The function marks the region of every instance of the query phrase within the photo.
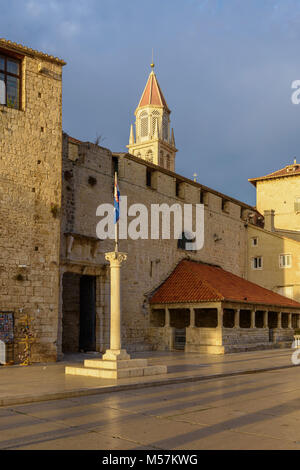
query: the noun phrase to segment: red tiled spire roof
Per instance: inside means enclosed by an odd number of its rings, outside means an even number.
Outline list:
[[[159,85],[155,74],[152,70],[151,72],[139,103],[138,108],[145,106],[152,105],[166,108],[169,111],[167,104]]]
[[[176,267],[172,273],[154,293],[150,300],[150,304],[192,303],[204,302],[227,301],[234,301],[242,303],[247,303],[289,307],[300,309],[300,303],[257,285],[218,267],[188,260],[182,260]]]
[[[254,178],[249,179],[247,180],[255,186],[256,186],[256,182],[259,181],[277,178],[284,177],[292,176],[296,175],[300,175],[300,164],[296,162],[296,160],[295,159],[294,164],[290,165],[288,165],[285,167],[279,170],[273,172],[265,176]]]

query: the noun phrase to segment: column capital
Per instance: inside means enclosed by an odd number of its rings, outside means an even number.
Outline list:
[[[108,252],[106,253],[105,254],[105,259],[111,263],[109,264],[113,267],[117,267],[121,265],[123,261],[126,261],[127,259],[127,253],[117,252]]]

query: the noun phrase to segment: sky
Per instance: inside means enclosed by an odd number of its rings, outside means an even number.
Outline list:
[[[94,142],[97,136],[101,136],[101,145],[115,152],[124,152],[128,143],[130,126],[135,120],[134,113],[149,75],[153,49],[156,75],[169,107],[178,151],[176,159],[176,172],[192,179],[196,171],[200,183],[250,204],[255,204],[255,188],[248,182],[248,178],[262,176],[292,163],[295,157],[300,163],[300,105],[291,103],[292,82],[300,79],[300,0],[23,0],[1,1],[0,36],[44,52],[63,58],[67,63],[63,71],[63,130],[75,138]]]

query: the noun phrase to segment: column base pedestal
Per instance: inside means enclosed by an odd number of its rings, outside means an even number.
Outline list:
[[[88,359],[84,361],[84,367],[79,367],[65,366],[65,374],[72,375],[88,376],[93,377],[112,379],[126,378],[147,376],[163,374],[167,374],[167,366],[163,365],[148,365],[147,359],[130,359],[130,355],[124,350],[107,350],[102,359]]]
[[[108,349],[103,356],[103,360],[113,360],[117,361],[124,360],[130,360],[130,356],[125,349],[120,349],[116,350],[112,349]]]

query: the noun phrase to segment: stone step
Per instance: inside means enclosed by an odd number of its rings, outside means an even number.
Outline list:
[[[153,365],[155,366],[140,367],[121,369],[112,370],[95,368],[81,367],[65,366],[65,374],[72,375],[76,375],[92,377],[101,378],[114,379],[123,378],[138,377],[154,375],[165,374],[167,373],[167,366],[163,365]]]
[[[86,359],[84,362],[84,367],[95,368],[114,370],[119,369],[130,368],[143,367],[147,367],[148,363],[147,364],[147,359],[134,359],[114,361],[113,360],[93,359]]]

